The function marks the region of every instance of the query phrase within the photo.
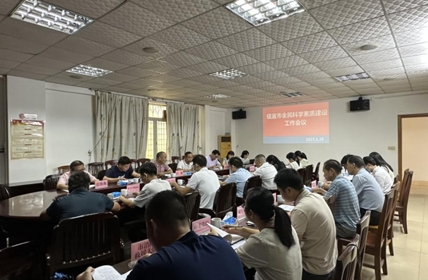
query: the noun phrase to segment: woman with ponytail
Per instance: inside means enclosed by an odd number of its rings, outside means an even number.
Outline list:
[[[248,191],[245,206],[245,212],[247,219],[254,223],[258,230],[245,227],[228,227],[224,228],[227,232],[240,235],[247,239],[246,243],[239,247],[236,252],[245,266],[256,269],[255,280],[301,280],[302,274],[302,264],[301,253],[298,236],[291,224],[291,221],[287,213],[282,209],[274,205],[273,197],[271,192],[264,188],[253,188]]]

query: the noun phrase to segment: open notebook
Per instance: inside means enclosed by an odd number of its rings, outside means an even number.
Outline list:
[[[119,274],[113,267],[108,265],[104,265],[104,266],[97,267],[92,274],[92,278],[95,280],[125,280],[132,270],[131,270],[124,274]]]
[[[223,238],[231,244],[233,245],[234,244],[241,240],[243,240],[243,237],[239,235],[234,234],[230,234],[226,232],[221,229],[210,224],[206,224],[221,237]]]

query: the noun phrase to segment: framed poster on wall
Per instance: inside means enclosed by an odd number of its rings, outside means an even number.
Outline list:
[[[27,159],[44,158],[44,121],[32,120],[28,120],[15,119],[11,120],[10,131],[11,142],[10,143],[11,159],[14,160],[23,159]]]

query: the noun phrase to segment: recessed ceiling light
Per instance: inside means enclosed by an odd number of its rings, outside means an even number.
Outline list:
[[[81,75],[96,77],[100,77],[111,73],[114,71],[102,69],[84,65],[78,65],[66,71],[67,72],[73,73]]]
[[[228,98],[231,96],[220,94],[214,94],[206,96],[205,95],[206,98],[217,99],[223,99]]]
[[[239,71],[235,69],[226,69],[228,70],[224,70],[209,74],[209,75],[224,79],[228,80],[233,79],[238,77],[242,77],[247,75],[246,73]]]
[[[376,45],[370,44],[366,44],[368,45],[364,45],[360,47],[360,49],[366,51],[371,50],[373,50],[379,47]]]
[[[281,92],[282,95],[290,98],[297,97],[299,97],[303,95],[302,93],[298,92],[290,92],[292,93]]]
[[[69,34],[72,34],[78,30],[91,23],[93,19],[62,8],[43,1],[33,0],[23,0],[10,15],[10,17],[34,24]]]
[[[370,78],[368,74],[364,72],[361,73],[351,74],[340,76],[333,77],[336,79],[341,82],[351,81],[355,80],[364,79]]]
[[[278,0],[274,1],[270,0],[236,0],[225,7],[230,10],[237,15],[249,22],[255,26],[257,26],[281,19],[286,18],[295,14],[300,13],[305,11],[302,5],[298,1],[294,0]]]

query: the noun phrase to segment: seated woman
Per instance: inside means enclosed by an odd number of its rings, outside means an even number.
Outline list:
[[[241,159],[243,163],[243,164],[245,167],[251,164],[250,163],[249,152],[247,150],[243,150],[245,151],[242,151],[241,155]]]
[[[233,234],[237,234],[247,239],[246,243],[239,247],[236,251],[243,264],[249,268],[254,268],[256,271],[255,279],[272,280],[302,280],[302,262],[301,253],[298,236],[291,224],[291,221],[287,213],[282,209],[274,205],[274,200],[271,192],[264,188],[253,188],[249,190],[246,200],[245,209],[246,218],[255,224],[258,230],[245,227],[224,227],[225,231]]]
[[[235,153],[233,151],[229,151],[226,156],[223,160],[222,163],[223,167],[226,166],[230,165],[228,163],[231,158],[235,156]]]
[[[383,167],[386,170],[393,181],[394,182],[395,177],[393,168],[392,168],[390,164],[387,163],[379,153],[375,152],[372,152],[368,155],[371,157],[376,161],[376,165],[379,166]]]
[[[298,150],[298,151],[295,152],[295,154],[299,160],[300,166],[301,168],[305,168],[308,164],[309,166],[309,162],[305,153]]]
[[[291,152],[287,154],[286,157],[289,161],[289,163],[287,165],[288,168],[292,168],[296,170],[301,168],[299,160],[295,154]]]
[[[279,171],[286,168],[284,162],[280,161],[277,157],[273,155],[269,155],[266,159],[267,162],[275,167],[277,171]]]

